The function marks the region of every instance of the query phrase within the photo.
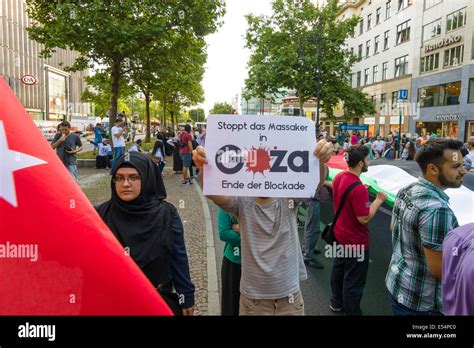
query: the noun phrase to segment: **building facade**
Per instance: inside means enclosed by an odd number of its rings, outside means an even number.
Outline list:
[[[472,0],[425,0],[416,2],[416,11],[422,23],[415,32],[416,50],[414,59],[418,63],[413,73],[412,90],[412,97],[419,107],[419,114],[410,120],[410,130],[419,134],[428,133],[434,133],[439,136],[459,139],[465,141],[474,141],[474,5]]]
[[[26,9],[26,4],[24,0],[0,0],[0,73],[15,93],[31,117],[39,124],[56,124],[64,119],[71,120],[71,117],[84,117],[90,115],[90,104],[81,102],[81,95],[85,88],[84,78],[88,72],[69,73],[64,71],[64,67],[71,66],[78,56],[77,52],[59,49],[49,59],[40,59],[38,56],[43,46],[29,38],[26,29],[30,24]]]
[[[368,136],[378,135],[387,136],[390,132],[398,130],[401,122],[402,132],[407,132],[409,128],[409,119],[416,110],[410,108],[412,74],[415,68],[414,54],[416,43],[413,37],[414,28],[418,26],[420,20],[417,16],[415,7],[412,0],[350,0],[344,2],[339,18],[344,19],[356,15],[360,17],[360,21],[356,27],[354,36],[348,39],[346,43],[351,52],[359,57],[360,61],[354,64],[351,77],[352,87],[359,88],[371,98],[377,112],[373,115],[366,115],[362,118],[353,120],[353,124],[368,125]],[[399,103],[399,92],[408,90],[408,99],[403,104]],[[407,95],[407,91],[401,94]]]

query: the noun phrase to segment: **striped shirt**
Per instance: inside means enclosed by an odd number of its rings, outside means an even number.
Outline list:
[[[385,282],[390,293],[399,303],[415,311],[442,311],[441,281],[432,276],[427,265],[423,247],[436,251],[442,251],[442,244],[447,233],[458,226],[457,220],[449,205],[449,198],[439,187],[421,177],[418,181],[400,190],[395,201],[391,223],[392,229],[392,256]]]
[[[271,201],[266,203],[257,203],[255,197],[230,197],[229,201],[221,208],[239,217],[241,240],[241,250],[242,272],[240,290],[246,297],[253,299],[277,299],[287,297],[298,292],[300,288],[300,280],[305,280],[307,276],[298,235],[296,212],[298,204],[296,200],[281,198],[275,198]]]

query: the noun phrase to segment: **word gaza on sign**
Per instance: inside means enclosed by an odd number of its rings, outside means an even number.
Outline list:
[[[204,195],[223,195],[236,196],[308,198],[313,196],[319,182],[319,160],[313,155],[316,146],[315,129],[315,124],[309,119],[302,117],[274,116],[250,116],[210,115],[207,120],[206,141],[206,146],[205,150],[208,164],[204,166]]]

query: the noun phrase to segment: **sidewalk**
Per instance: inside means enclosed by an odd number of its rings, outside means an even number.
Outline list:
[[[195,296],[195,315],[218,315],[220,309],[217,282],[216,257],[214,249],[212,227],[208,207],[196,182],[191,186],[181,186],[181,175],[174,174],[171,167],[167,165],[163,173],[163,177],[168,196],[167,200],[176,207],[181,217],[184,227],[185,241],[189,262],[191,278],[196,289]],[[79,169],[79,185],[94,206],[110,199],[110,177],[107,171],[84,168]],[[168,158],[167,163],[172,165],[172,159]]]
[[[195,315],[199,315],[218,314],[216,313],[209,313],[208,288],[208,266],[207,241],[205,219],[205,212],[201,201],[201,197],[196,187],[197,183],[189,186],[181,185],[182,176],[174,173],[171,167],[166,166],[163,173],[163,177],[168,196],[167,199],[170,203],[174,204],[180,215],[183,223],[185,235],[185,240],[190,267],[191,277],[196,289],[195,296],[196,304],[195,311]],[[172,164],[172,159],[168,159],[167,164]]]

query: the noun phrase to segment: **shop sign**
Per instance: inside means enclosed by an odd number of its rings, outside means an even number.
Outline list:
[[[461,115],[459,114],[442,114],[440,115],[436,115],[436,120],[439,121],[459,121]]]
[[[375,123],[375,117],[365,117],[364,120],[364,124],[367,125],[374,125]]]
[[[461,41],[462,37],[461,35],[453,35],[451,36],[433,44],[427,44],[424,49],[424,53],[428,52],[447,46],[454,44],[460,41]]]
[[[26,74],[27,75],[23,75],[21,79],[22,82],[27,85],[35,85],[38,81],[36,77],[32,75]]]

